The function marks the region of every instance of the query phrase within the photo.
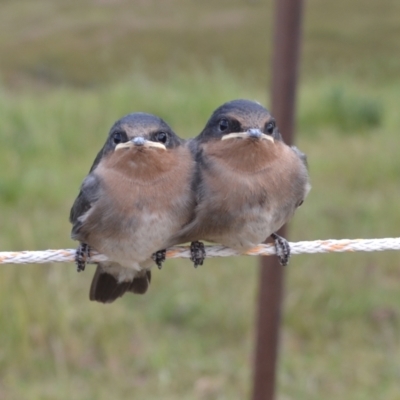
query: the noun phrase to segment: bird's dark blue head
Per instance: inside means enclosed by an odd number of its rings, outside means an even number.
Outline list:
[[[113,124],[110,130],[106,145],[111,150],[115,149],[116,145],[134,140],[134,138],[142,138],[149,141],[161,143],[167,148],[171,148],[176,147],[182,144],[182,140],[177,136],[169,125],[165,121],[158,117],[151,114],[138,112],[129,114],[123,117]]]
[[[225,136],[230,135],[234,133],[247,133],[241,137],[246,137],[254,139],[260,139],[268,136],[275,140],[281,140],[281,136],[278,130],[274,119],[266,108],[257,102],[243,99],[229,101],[216,109],[208,121],[205,127],[196,140],[200,142],[205,142],[211,140],[221,140]]]
[[[98,164],[102,157],[115,150],[117,146],[131,141],[135,146],[142,146],[147,141],[159,143],[163,145],[167,149],[171,149],[182,145],[184,141],[178,137],[169,125],[162,119],[154,115],[140,112],[137,112],[126,115],[114,123],[110,130],[105,144],[98,154],[92,167],[91,172]]]

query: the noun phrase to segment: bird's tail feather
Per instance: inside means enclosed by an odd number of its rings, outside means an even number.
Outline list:
[[[149,285],[151,281],[151,271],[147,270],[146,270],[142,276],[136,276],[131,283],[128,289],[127,290],[136,294],[145,294],[148,289]]]
[[[137,294],[145,294],[148,288],[151,280],[151,271],[145,270],[141,271],[131,280],[119,282],[116,276],[106,271],[99,264],[94,275],[92,282],[89,296],[91,301],[97,301],[103,303],[111,303],[128,291]]]

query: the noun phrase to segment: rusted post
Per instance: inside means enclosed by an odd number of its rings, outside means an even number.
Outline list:
[[[302,0],[276,0],[272,70],[272,113],[275,117],[279,128],[284,138],[285,142],[289,144],[293,142],[294,131],[296,90],[301,33]],[[255,350],[252,400],[273,400],[275,396],[275,390],[281,308],[284,283],[284,267],[280,267],[276,257],[260,257],[260,277]],[[281,229],[280,234],[285,236],[285,227]]]

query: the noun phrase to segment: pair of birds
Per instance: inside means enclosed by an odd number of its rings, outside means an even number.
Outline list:
[[[134,113],[121,118],[112,126],[105,144],[96,157],[88,175],[84,180],[71,210],[72,238],[80,242],[76,258],[78,270],[84,270],[86,257],[91,248],[107,256],[109,261],[99,263],[91,285],[90,299],[105,303],[112,302],[126,292],[146,293],[151,279],[151,267],[156,263],[160,268],[165,258],[165,249],[176,244],[191,242],[192,260],[196,266],[202,264],[205,254],[201,240],[218,243],[243,252],[263,242],[270,236],[274,239],[281,264],[286,265],[290,254],[288,242],[274,233],[287,222],[304,200],[310,188],[306,157],[297,148],[286,145],[283,141],[274,119],[261,104],[247,100],[233,100],[216,109],[199,135],[187,141],[180,139],[161,118],[145,113]]]

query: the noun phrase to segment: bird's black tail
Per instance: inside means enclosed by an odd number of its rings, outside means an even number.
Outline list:
[[[148,289],[151,279],[151,271],[145,270],[139,272],[132,281],[125,281],[119,282],[116,276],[106,271],[99,264],[94,275],[92,282],[89,296],[91,301],[97,301],[103,303],[111,303],[128,291],[137,294],[144,294]]]

